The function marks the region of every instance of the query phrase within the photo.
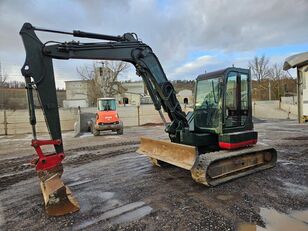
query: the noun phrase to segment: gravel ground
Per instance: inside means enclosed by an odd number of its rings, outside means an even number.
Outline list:
[[[278,161],[276,167],[271,169],[248,176],[214,187],[208,188],[195,182],[191,179],[190,172],[176,167],[157,168],[152,166],[147,158],[135,152],[138,146],[140,136],[148,136],[158,138],[166,138],[162,126],[157,126],[130,128],[126,129],[124,135],[120,136],[109,133],[96,137],[86,134],[79,138],[71,138],[72,133],[64,133],[64,140],[66,152],[63,180],[70,187],[80,204],[81,208],[79,212],[61,217],[48,217],[44,211],[43,200],[35,172],[28,163],[34,152],[29,145],[31,136],[20,136],[0,137],[0,230],[250,230],[279,230],[276,223],[284,224],[285,230],[308,230],[308,181],[307,177],[308,125],[299,125],[294,121],[264,121],[258,120],[254,126],[259,133],[259,143],[274,146],[278,151]]]

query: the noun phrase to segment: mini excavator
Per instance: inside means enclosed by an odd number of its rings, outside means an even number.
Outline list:
[[[20,32],[26,52],[26,59],[21,71],[25,78],[29,108],[30,122],[33,133],[32,145],[35,149],[38,157],[34,162],[40,180],[47,213],[52,216],[56,216],[74,212],[79,210],[79,205],[69,189],[60,178],[63,172],[62,162],[65,156],[63,147],[52,59],[79,59],[112,60],[129,62],[135,66],[136,72],[143,80],[155,107],[165,123],[165,131],[169,136],[170,140],[158,140],[142,137],[139,148],[137,152],[148,156],[153,164],[159,166],[171,164],[191,171],[192,178],[197,182],[209,186],[213,186],[259,171],[273,167],[277,159],[277,154],[275,149],[257,144],[257,132],[253,130],[252,114],[251,85],[250,70],[232,67],[217,71],[200,75],[196,78],[194,112],[184,113],[176,96],[175,88],[167,78],[157,57],[149,46],[138,39],[136,33],[126,33],[121,36],[115,36],[79,31],[68,32],[34,27],[29,23],[25,23]],[[51,138],[50,140],[41,140],[37,138],[35,126],[36,122],[33,90],[36,90]],[[48,41],[42,44],[35,31],[65,34],[73,36],[94,39],[103,41],[87,43],[73,41],[67,42]],[[54,145],[55,152],[51,154],[42,153],[41,145]],[[171,122],[167,124],[162,111],[166,112]]]

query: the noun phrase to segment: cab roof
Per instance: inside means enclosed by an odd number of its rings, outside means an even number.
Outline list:
[[[197,81],[200,80],[208,79],[213,78],[220,76],[222,76],[227,72],[232,71],[249,72],[249,69],[240,68],[232,67],[227,67],[229,68],[221,69],[216,71],[210,72],[200,75],[197,77]]]
[[[115,100],[115,98],[105,97],[107,98],[99,98],[96,100]]]

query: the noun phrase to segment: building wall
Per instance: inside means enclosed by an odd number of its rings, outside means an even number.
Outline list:
[[[84,80],[78,80],[76,81],[65,81],[66,91],[66,99],[63,103],[63,107],[66,108],[89,107],[88,90],[88,81]]]
[[[190,105],[194,104],[193,99],[193,94],[191,90],[186,89],[184,90],[178,91],[180,92],[176,95],[178,100],[181,104],[184,104],[184,99],[187,98],[188,100],[188,104]]]
[[[89,105],[88,94],[88,81],[80,80],[76,81],[67,81],[65,82],[66,88],[66,99],[64,105],[64,107],[88,107]],[[128,90],[124,93],[113,96],[117,101],[118,103],[123,104],[123,98],[128,98],[129,104],[134,105],[140,105],[140,100],[142,96],[143,94],[144,96],[144,85],[143,81],[137,81],[139,82],[134,82],[124,83],[122,84],[125,89],[127,89]]]
[[[138,81],[136,82],[132,82],[122,83],[122,86],[126,88],[128,92],[132,92],[138,94],[142,94],[146,93],[144,91],[144,85],[143,81]]]
[[[308,116],[308,70],[306,71],[305,71],[308,67],[308,65],[305,66],[300,69],[302,74],[303,74],[303,114],[304,116]]]
[[[302,68],[299,69],[303,72],[301,72],[303,75],[303,116],[304,116],[308,117],[308,71],[304,71],[308,66],[306,66]],[[281,97],[281,106],[283,110],[289,111],[293,114],[298,114],[297,96],[292,96],[288,97]]]
[[[66,91],[66,100],[88,100],[88,95],[87,97],[88,91],[88,81],[80,80],[78,81],[65,81]]]
[[[143,81],[137,81],[139,82],[134,82],[122,83],[122,85],[127,91],[122,94],[119,94],[115,96],[115,97],[120,104],[123,104],[123,97],[128,98],[128,104],[131,105],[140,105],[142,96],[145,94],[145,90]]]

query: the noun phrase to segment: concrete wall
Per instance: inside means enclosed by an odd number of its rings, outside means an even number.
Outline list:
[[[289,97],[281,97],[281,109],[287,112],[289,112],[294,115],[297,115],[298,113],[297,96],[291,96]]]
[[[262,119],[285,119],[289,118],[292,119],[296,119],[296,114],[293,107],[288,104],[285,104],[281,103],[281,105],[279,100],[273,100],[271,101],[253,101],[252,106],[252,112],[253,116]]]
[[[118,105],[118,113],[125,127],[142,125],[150,123],[162,123],[159,113],[155,110],[153,105],[141,105],[139,109],[139,118],[138,115],[138,106],[125,106]],[[281,110],[279,107],[279,101],[253,101],[253,116],[263,119],[288,119],[286,118],[296,119],[296,105],[292,107],[281,104]],[[31,127],[28,120],[29,115],[27,110],[8,110],[7,112],[6,110],[8,126],[8,134],[20,134],[31,133]],[[63,131],[72,130],[74,129],[74,124],[79,117],[76,109],[67,109],[59,108],[60,113],[61,125]],[[81,113],[83,118],[82,125],[86,126],[87,121],[95,117],[96,107],[92,107],[90,108],[81,108]],[[47,132],[45,122],[41,110],[36,110],[37,118],[37,132]],[[4,122],[4,111],[0,109],[0,135],[5,134],[3,120]],[[192,110],[192,108],[182,106],[183,110],[187,112]],[[168,115],[164,113],[166,120],[169,121]]]
[[[31,127],[29,121],[29,115],[28,110],[6,110],[7,132],[8,135],[13,134],[24,134],[32,132]],[[59,109],[61,121],[61,127],[63,131],[73,130],[74,124],[77,117],[77,109],[63,109]],[[41,110],[37,109],[36,112],[37,125],[36,126],[37,132],[41,132],[45,133],[48,132],[43,114]],[[1,135],[5,134],[4,115],[4,110],[0,110],[0,133]]]
[[[120,118],[123,122],[124,126],[128,127],[131,126],[135,126],[142,125],[150,123],[162,123],[162,121],[160,117],[158,112],[155,110],[153,105],[141,105],[139,108],[139,123],[138,120],[138,107],[136,106],[130,106],[126,105],[128,106],[118,106],[117,109]],[[91,107],[89,108],[81,108],[81,130],[85,129],[84,128],[83,125],[87,123],[86,122],[92,118],[95,118],[95,114],[97,109],[96,107]],[[165,112],[164,115],[167,121],[169,121],[168,115]]]
[[[290,96],[286,97],[281,97],[281,103],[285,104],[289,104],[296,105],[297,103],[297,96]]]
[[[7,130],[7,135],[16,134],[22,134],[31,133],[31,127],[29,123],[29,117],[28,110],[6,110]],[[119,115],[125,126],[138,126],[138,106],[118,106],[118,111]],[[158,113],[154,108],[153,105],[142,105],[139,109],[139,124],[141,125],[149,123],[162,123],[162,122]],[[62,131],[74,130],[74,124],[77,119],[78,114],[77,109],[67,109],[59,108],[61,124]],[[45,123],[44,117],[41,110],[36,110],[37,126],[37,132],[41,132],[46,133],[47,129]],[[86,121],[94,117],[97,109],[95,106],[90,108],[81,108],[81,113],[84,118],[83,124],[86,124]],[[0,110],[0,135],[5,135],[4,114],[4,110]],[[164,115],[168,121],[168,117],[165,112]]]
[[[0,109],[26,109],[28,104],[27,103],[27,98],[26,89],[22,88],[0,88]],[[63,105],[63,101],[65,97],[66,92],[63,90],[59,90],[58,92],[57,90],[57,96],[58,104],[61,108]],[[38,96],[37,98],[37,93],[34,89],[33,93],[34,97],[34,103],[35,105],[39,105]]]
[[[293,115],[297,115],[298,113],[298,108],[297,104],[289,104],[281,103],[281,109]]]
[[[88,107],[88,103],[87,100],[79,99],[81,100],[64,100],[63,103],[63,107],[66,108],[73,108],[84,107]]]

